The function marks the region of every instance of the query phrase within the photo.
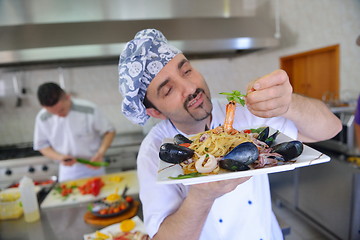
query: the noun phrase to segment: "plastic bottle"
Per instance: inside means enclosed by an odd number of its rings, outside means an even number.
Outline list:
[[[39,207],[36,194],[35,191],[35,187],[32,179],[26,176],[24,176],[20,181],[19,190],[20,188],[21,200],[22,204],[24,213],[24,217],[26,222],[32,222],[36,221],[40,219]]]

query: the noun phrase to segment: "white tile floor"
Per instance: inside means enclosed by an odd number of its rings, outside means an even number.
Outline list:
[[[285,240],[328,240],[331,238],[329,238],[324,235],[318,230],[303,219],[295,214],[284,206],[280,207],[274,204],[273,205],[273,210],[275,214],[279,219],[279,222],[282,222],[290,226],[290,234],[285,236]]]

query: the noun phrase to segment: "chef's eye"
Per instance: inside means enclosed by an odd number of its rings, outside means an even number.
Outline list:
[[[173,88],[168,88],[165,92],[165,96],[164,94],[165,97],[169,95],[171,93],[172,89]]]

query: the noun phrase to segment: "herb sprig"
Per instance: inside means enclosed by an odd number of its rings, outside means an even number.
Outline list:
[[[227,96],[227,100],[230,101],[234,101],[242,105],[243,106],[245,105],[245,101],[244,98],[246,95],[240,93],[242,92],[235,90],[234,91],[229,93],[230,92],[222,92],[218,94],[226,95]]]
[[[198,172],[192,172],[194,173],[185,174],[181,174],[176,177],[171,177],[171,176],[168,178],[173,179],[184,179],[198,177],[204,176],[204,175]]]

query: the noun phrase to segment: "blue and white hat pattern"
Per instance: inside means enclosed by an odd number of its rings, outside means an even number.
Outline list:
[[[146,113],[146,109],[143,103],[147,88],[152,80],[168,62],[174,58],[178,54],[182,52],[174,47],[168,44],[167,40],[161,32],[155,29],[146,29],[137,33],[134,39],[127,43],[120,57],[118,69],[119,73],[119,90],[124,98],[122,104],[122,113],[131,121],[137,124],[144,125],[149,117]]]

